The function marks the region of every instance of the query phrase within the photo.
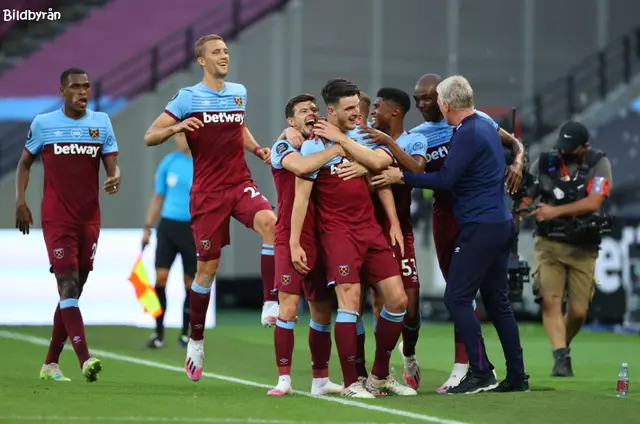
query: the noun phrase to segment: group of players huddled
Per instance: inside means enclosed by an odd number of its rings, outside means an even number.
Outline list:
[[[380,88],[373,103],[355,84],[344,79],[331,79],[321,91],[327,114],[322,118],[314,96],[301,93],[288,101],[284,109],[288,126],[271,148],[260,147],[245,124],[247,90],[243,85],[224,81],[229,67],[229,51],[222,37],[208,34],[197,41],[194,53],[205,74],[201,83],[179,90],[143,137],[147,146],[159,145],[178,133],[184,133],[193,157],[193,180],[190,200],[191,224],[199,262],[189,297],[190,332],[184,369],[191,380],[198,381],[203,373],[205,319],[222,248],[230,243],[229,226],[231,216],[260,234],[263,240],[261,264],[265,301],[262,324],[274,324],[274,349],[280,379],[269,395],[280,396],[292,393],[291,370],[297,309],[302,291],[310,307],[309,337],[313,395],[341,394],[348,397],[371,398],[381,395],[415,396],[421,380],[415,351],[420,327],[419,286],[410,209],[412,188],[404,184],[390,184],[384,170],[396,166],[414,173],[437,171],[443,166],[454,129],[444,121],[437,102],[438,75],[426,74],[416,82],[414,100],[425,121],[410,131],[404,129],[404,118],[411,106],[410,96],[399,88]],[[35,117],[17,171],[16,227],[27,234],[33,219],[25,200],[30,168],[36,155],[41,155],[45,173],[42,227],[52,269],[58,283],[60,301],[54,316],[51,343],[40,378],[67,381],[57,364],[66,339],[71,340],[87,381],[96,381],[102,363],[89,355],[78,300],[93,264],[99,237],[98,178],[101,158],[107,171],[104,191],[117,193],[121,176],[116,160],[118,147],[108,115],[86,109],[91,88],[87,73],[74,67],[61,74],[61,89],[66,105],[60,110]],[[439,265],[446,279],[458,229],[449,192],[434,193],[433,233]],[[246,149],[271,166],[277,193],[277,214],[252,180],[244,154]],[[365,361],[365,328],[361,317],[367,286],[371,293],[374,312],[375,357],[370,371]],[[456,338],[454,367],[448,379],[438,390],[441,394],[458,385],[468,368],[464,345]],[[331,382],[328,377],[334,293],[339,304],[333,334],[342,371],[342,385]],[[404,385],[395,380],[389,369],[391,355],[402,336],[398,349],[404,363]],[[523,153],[521,142],[495,124],[503,142],[520,159]],[[518,182],[522,161],[518,160],[507,170],[512,187]]]

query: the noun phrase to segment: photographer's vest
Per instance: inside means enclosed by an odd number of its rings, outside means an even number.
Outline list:
[[[605,156],[603,151],[588,149],[585,159],[578,169],[577,173],[569,175],[562,159],[557,151],[544,152],[540,155],[538,172],[540,177],[545,176],[550,180],[552,184],[545,184],[540,178],[541,201],[551,206],[559,206],[576,202],[588,196],[589,183],[589,171],[594,168],[597,162]],[[554,240],[574,245],[594,246],[600,244],[601,238],[599,231],[589,225],[590,218],[594,215],[589,214],[571,218],[559,218],[549,221],[537,221],[536,234]]]

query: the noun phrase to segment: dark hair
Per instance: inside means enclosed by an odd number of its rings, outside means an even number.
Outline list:
[[[285,118],[294,117],[294,110],[295,106],[299,103],[308,101],[315,102],[316,100],[314,96],[310,94],[303,93],[296,96],[292,98],[286,103],[285,110]]]
[[[329,80],[323,88],[322,91],[322,97],[326,105],[335,105],[342,97],[348,97],[360,94],[360,91],[356,85],[345,79],[338,78]]]
[[[66,84],[70,75],[79,75],[86,74],[88,73],[84,70],[80,68],[68,68],[61,73],[60,78],[60,85],[63,86]]]
[[[377,92],[377,97],[382,99],[388,101],[392,102],[402,109],[403,116],[410,110],[411,104],[411,100],[409,95],[404,91],[400,89],[394,88],[382,88]]]

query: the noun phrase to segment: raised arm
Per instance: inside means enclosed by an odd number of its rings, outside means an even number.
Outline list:
[[[314,127],[314,134],[335,142],[339,144],[344,148],[345,152],[352,156],[354,160],[360,163],[373,172],[378,172],[391,165],[392,161],[391,155],[382,149],[376,149],[372,150],[368,147],[354,141],[332,124],[325,120],[321,120],[316,123]]]
[[[284,155],[281,160],[282,166],[289,171],[294,173],[299,176],[311,173],[321,168],[325,164],[335,157],[344,155],[344,151],[340,145],[334,145],[320,152],[305,156],[302,156],[301,154],[294,150]]]
[[[428,188],[438,190],[451,190],[456,181],[458,181],[473,159],[475,154],[475,150],[470,143],[459,138],[451,144],[450,151],[446,158],[442,169],[436,172],[416,174],[406,172],[403,174],[405,183],[418,188]],[[458,137],[463,137],[466,135],[460,134]]]
[[[188,117],[191,113],[191,104],[192,96],[190,91],[183,89],[177,92],[167,105],[163,113],[159,115],[147,131],[144,137],[145,144],[148,146],[155,146],[163,143],[178,132],[191,132],[203,127],[204,125],[200,119],[193,117]]]

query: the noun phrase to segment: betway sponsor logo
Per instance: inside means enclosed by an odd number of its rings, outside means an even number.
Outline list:
[[[54,144],[54,155],[87,155],[93,157],[97,157],[100,147],[100,146],[89,145],[80,143],[78,144],[66,144],[64,145]]]
[[[215,112],[211,113],[203,112],[203,123],[234,123],[243,124],[244,120],[244,114],[237,112]]]
[[[427,162],[429,162],[433,160],[445,159],[448,154],[448,147],[446,146],[441,146],[436,149],[432,150],[429,150],[426,155]]]

